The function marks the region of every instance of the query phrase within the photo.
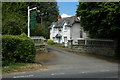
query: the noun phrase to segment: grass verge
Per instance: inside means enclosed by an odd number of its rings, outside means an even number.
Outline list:
[[[29,72],[39,70],[43,70],[48,68],[39,63],[14,63],[16,64],[12,64],[8,66],[4,66],[2,69],[2,74],[16,73],[23,72]]]

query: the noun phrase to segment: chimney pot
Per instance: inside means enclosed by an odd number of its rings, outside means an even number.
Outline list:
[[[62,17],[60,15],[56,18],[58,18],[58,20],[62,19]]]

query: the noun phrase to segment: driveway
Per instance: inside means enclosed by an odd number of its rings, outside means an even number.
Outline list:
[[[48,49],[50,52],[51,53],[57,54],[56,55],[56,57],[48,61],[43,62],[43,64],[47,66],[48,68],[47,70],[39,71],[29,72],[25,73],[15,74],[4,75],[3,78],[118,78],[118,63],[110,62],[92,57],[83,56],[77,55],[66,51],[60,50],[62,49],[54,48],[49,46]]]

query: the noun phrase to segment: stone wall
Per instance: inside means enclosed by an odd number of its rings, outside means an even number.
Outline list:
[[[99,39],[81,39],[83,40],[78,40],[78,44],[76,45],[73,44],[71,39],[71,41],[69,41],[68,47],[72,49],[74,51],[76,51],[84,53],[92,53],[101,55],[110,56],[115,56],[115,44],[114,40],[105,40],[101,39],[103,40]]]
[[[30,38],[34,41],[36,48],[36,52],[39,53],[44,52],[48,52],[47,47],[47,41],[44,37],[40,36],[34,36]]]
[[[101,55],[110,56],[111,56],[111,57],[115,55],[115,51],[114,47],[108,46],[97,46],[83,45],[72,45],[72,50],[75,51],[86,53],[92,53]]]

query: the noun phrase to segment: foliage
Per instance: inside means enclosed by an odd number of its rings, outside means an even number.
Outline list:
[[[43,24],[39,24],[41,23],[37,24],[35,29],[31,29],[31,36],[40,36],[49,37],[49,32],[48,27]]]
[[[36,3],[30,3],[30,6],[38,6],[39,8],[37,9],[41,11],[37,13],[37,19],[38,25],[37,23],[37,28],[32,30],[31,33],[31,35],[43,36],[47,38],[49,38],[49,33],[50,35],[48,27],[50,26],[52,22],[57,21],[57,17],[59,14],[57,4],[56,2],[40,2]]]
[[[32,34],[35,35],[39,35],[39,36],[43,35],[44,37],[48,37],[49,33],[48,27],[49,27],[51,23],[57,20],[57,17],[59,13],[58,14],[58,10],[57,3],[55,2],[12,2],[6,3],[8,2],[3,2],[2,9],[3,16],[2,19],[3,22],[2,27],[2,34],[13,35],[19,35],[24,32],[25,33],[27,33],[27,22],[28,24],[27,20],[28,22],[27,18],[28,20],[27,15],[27,8],[29,4],[30,8],[32,8],[36,6],[40,8],[37,9],[40,10],[40,13],[37,13],[37,22],[40,23],[41,23],[42,20],[42,26],[45,26],[45,27],[42,31],[40,28],[41,26],[39,26],[39,29],[41,30],[36,30],[41,32],[44,31],[46,32],[45,36],[44,34],[39,34],[39,32],[35,33]],[[32,14],[32,11],[31,12]]]
[[[27,38],[28,36],[24,33],[23,33],[19,36]]]
[[[19,36],[5,35],[3,35],[2,38],[2,46],[3,44],[2,49],[2,56],[3,66],[6,65],[7,65],[18,62],[34,62],[36,50],[35,51],[35,46],[33,41],[29,38],[27,38]]]
[[[26,32],[27,30],[27,4],[23,2],[14,2],[6,3],[8,2],[3,2],[2,7],[2,34],[13,35],[19,35],[23,32]]]
[[[116,55],[119,59],[120,55],[119,56],[120,51],[120,37],[117,35],[120,34],[120,18],[119,20],[120,14],[120,2],[88,2],[90,3],[86,2],[80,2],[78,6],[78,8],[76,12],[77,14],[75,15],[80,16],[81,16],[81,24],[80,22],[81,26],[85,29],[83,30],[89,31],[90,37],[97,38],[102,38],[113,39],[117,42],[115,42],[116,44],[115,49]]]
[[[120,34],[120,22],[119,24],[120,20],[119,18],[120,16],[120,3],[110,2],[88,2],[90,3],[86,2],[80,2],[78,6],[77,12],[77,16],[81,16],[81,24],[87,32],[88,30],[90,34],[90,37],[101,38],[118,38],[118,34]]]
[[[53,45],[54,43],[54,41],[50,39],[49,38],[47,42],[49,46],[50,45]]]

